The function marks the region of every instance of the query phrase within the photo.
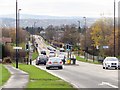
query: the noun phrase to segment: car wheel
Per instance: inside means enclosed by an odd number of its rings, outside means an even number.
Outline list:
[[[105,69],[105,67],[102,68]]]
[[[46,65],[46,63],[43,64]]]
[[[117,69],[117,67],[114,68]]]
[[[37,62],[36,65],[39,65]]]
[[[108,69],[108,67],[105,67],[105,69]]]
[[[60,68],[59,66],[59,69],[63,69],[62,65]]]
[[[46,69],[51,69],[48,67],[46,67]]]

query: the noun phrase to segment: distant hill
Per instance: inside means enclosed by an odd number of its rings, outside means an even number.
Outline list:
[[[20,17],[20,25],[21,27],[25,27],[27,26],[32,27],[34,24],[34,22],[37,22],[35,26],[37,27],[41,27],[41,26],[45,28],[50,25],[57,26],[63,25],[63,24],[65,25],[70,24],[68,25],[73,24],[79,25],[78,24],[78,19],[81,23],[81,28],[84,24],[84,20],[83,17],[73,17],[75,16],[71,17],[64,17],[54,16],[40,15],[35,15],[21,14]],[[5,27],[15,27],[15,15],[13,14],[9,15],[2,15],[0,16],[0,20],[2,20],[2,26]],[[92,18],[88,17],[90,18],[87,17],[87,26],[89,26],[93,23],[94,23],[97,18]]]
[[[83,17],[76,16],[78,17],[73,16],[75,17],[70,16],[72,17],[66,16],[56,16],[42,15],[36,15],[24,14],[20,14],[20,18],[23,19],[70,19],[81,18]],[[15,19],[16,18],[15,14],[10,14],[8,15],[0,15],[0,18],[14,18]]]

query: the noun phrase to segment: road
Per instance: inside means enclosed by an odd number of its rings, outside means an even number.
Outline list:
[[[64,66],[63,70],[46,70],[45,66],[41,65],[37,66],[37,67],[42,69],[56,76],[61,78],[66,81],[72,84],[77,88],[118,88],[118,70],[106,70],[102,69],[102,65],[98,65],[87,63],[82,62],[78,61],[76,63],[78,64],[74,65],[64,65]],[[36,41],[40,46],[41,49],[44,45],[44,48],[46,48],[44,43],[43,40],[39,39],[38,40],[36,35]]]

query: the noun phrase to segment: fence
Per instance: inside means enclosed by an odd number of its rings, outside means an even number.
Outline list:
[[[76,51],[75,50],[74,54],[82,57],[82,58],[86,58],[84,59],[91,61],[95,61],[102,62],[104,58],[100,56],[94,56],[90,54],[86,53],[83,52],[79,53]]]

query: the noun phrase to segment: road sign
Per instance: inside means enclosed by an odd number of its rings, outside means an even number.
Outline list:
[[[22,49],[22,47],[13,47],[13,49]]]
[[[65,49],[68,51],[70,51],[70,49]]]
[[[109,46],[103,46],[103,48],[109,48]]]

